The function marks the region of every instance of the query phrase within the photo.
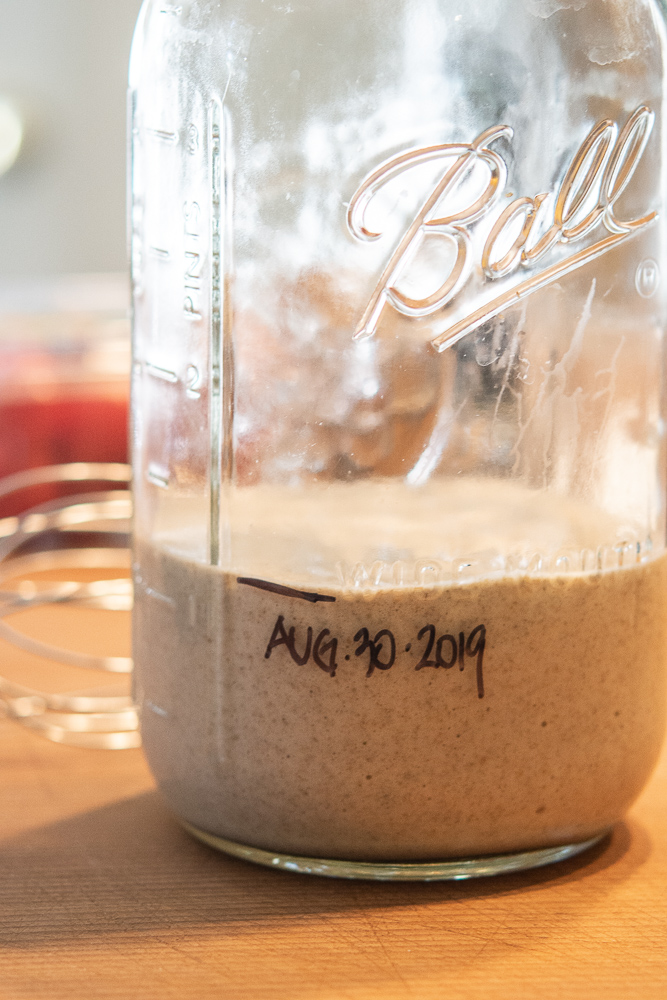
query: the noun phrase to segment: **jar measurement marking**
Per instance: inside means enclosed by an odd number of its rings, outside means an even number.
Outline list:
[[[162,718],[168,718],[169,714],[167,710],[159,706],[151,701],[147,699],[145,702],[146,707],[152,712]]]
[[[185,288],[199,291],[201,289],[200,280],[200,253],[193,250],[185,250],[185,256],[186,264],[185,277],[186,281]]]
[[[155,246],[149,246],[148,249],[149,254],[161,260],[169,261],[171,255],[169,251]]]
[[[194,123],[190,123],[187,129],[187,152],[192,156],[196,155],[200,147],[200,139],[199,130]]]
[[[146,475],[149,482],[161,489],[165,490],[169,488],[170,477],[170,473],[166,470],[152,462],[148,467]]]
[[[201,398],[201,389],[202,379],[199,370],[194,364],[188,366],[186,374],[186,396],[191,399],[195,400]]]
[[[174,384],[178,383],[180,380],[176,373],[168,369],[147,362],[145,366],[147,374],[159,380]]]
[[[658,290],[660,283],[660,270],[656,261],[651,258],[648,258],[640,263],[637,269],[635,277],[635,286],[638,293],[641,297],[647,299],[652,297]]]
[[[230,388],[228,366],[223,366],[224,345],[229,336],[226,320],[227,312],[223,298],[225,260],[223,256],[225,245],[221,232],[226,208],[225,200],[227,187],[223,183],[223,109],[214,99],[209,105],[208,130],[210,187],[210,226],[208,251],[210,255],[210,324],[209,328],[210,356],[209,388],[210,396],[209,421],[209,444],[211,458],[209,468],[210,493],[209,516],[209,558],[212,565],[217,565],[222,557],[221,502],[224,478],[228,480],[231,470],[231,450],[228,443],[231,437],[229,417],[230,407],[223,407],[223,391]],[[231,398],[228,390],[225,398]]]
[[[186,370],[185,385],[186,396],[191,399],[199,399],[201,395],[202,377],[199,368],[193,364],[189,364]],[[176,372],[154,364],[147,361],[144,366],[147,374],[156,379],[171,384],[178,384],[183,382]]]
[[[162,129],[146,128],[146,133],[161,141],[169,143],[176,143],[178,140],[178,133],[171,131]]]
[[[202,214],[200,204],[195,201],[186,201],[183,208],[184,259],[183,264],[183,311],[189,319],[200,319],[202,314],[201,305],[203,256],[200,243],[202,232]]]
[[[135,579],[135,588],[140,591],[142,595],[149,598],[168,605],[171,607],[175,606],[176,602],[171,598],[147,584],[140,576]]]

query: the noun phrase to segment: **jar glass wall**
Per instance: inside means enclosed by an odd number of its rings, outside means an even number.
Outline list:
[[[135,306],[134,388],[136,680],[148,760],[176,813],[200,832],[271,853],[382,864],[435,862],[584,843],[608,830],[637,796],[656,759],[664,725],[665,575],[664,313],[664,23],[653,0],[590,2],[579,9],[547,0],[475,0],[462,8],[448,0],[295,3],[278,8],[252,1],[149,3],[142,9],[132,58],[132,242]]]

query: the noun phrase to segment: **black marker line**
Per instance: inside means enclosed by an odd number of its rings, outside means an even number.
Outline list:
[[[331,596],[302,591],[281,585],[258,579],[250,578],[237,578],[237,583],[250,586],[283,596],[303,599],[311,603],[324,602],[335,602],[336,598]]]

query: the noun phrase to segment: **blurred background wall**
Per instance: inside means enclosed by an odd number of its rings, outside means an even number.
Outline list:
[[[72,273],[119,272],[126,268],[125,231],[125,89],[130,42],[141,0],[0,0],[0,130],[5,129],[5,143],[10,142],[12,129],[20,120],[24,134],[15,164],[0,175],[0,280]],[[0,172],[2,168],[2,140],[0,136]]]
[[[23,470],[71,462],[124,462],[127,456],[127,425],[130,355],[125,219],[126,129],[126,82],[132,31],[142,0],[0,0],[0,479]],[[0,518],[59,494],[59,487],[46,486],[21,490],[0,501]]]

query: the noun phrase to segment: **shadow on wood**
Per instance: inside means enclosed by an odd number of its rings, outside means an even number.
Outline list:
[[[286,925],[323,914],[347,914],[372,908],[437,907],[441,911],[461,901],[527,893],[550,884],[580,883],[577,908],[587,909],[645,862],[652,848],[646,830],[633,820],[619,825],[607,840],[578,858],[529,872],[463,882],[405,884],[338,881],[269,870],[221,855],[191,839],[178,825],[157,793],[148,792],[0,842],[0,947],[29,948],[47,943],[84,941],[92,936],[179,929],[233,936],[241,928],[278,921]],[[605,869],[604,879],[594,876]]]

